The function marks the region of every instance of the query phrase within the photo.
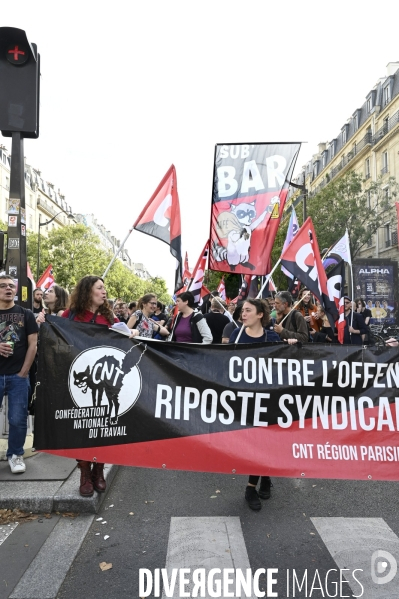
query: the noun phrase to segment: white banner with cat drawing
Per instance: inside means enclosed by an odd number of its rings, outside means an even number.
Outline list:
[[[215,148],[214,175],[210,237],[210,254],[209,267],[213,270],[232,273],[265,275],[268,271],[268,264],[274,241],[283,211],[291,178],[300,148],[301,143],[270,143],[242,144],[217,144]]]

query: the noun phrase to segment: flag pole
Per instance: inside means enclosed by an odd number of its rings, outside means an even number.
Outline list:
[[[311,293],[312,292],[308,291],[307,292],[303,294],[301,298],[295,303],[291,309],[278,324],[281,325],[291,313],[292,312],[295,310],[297,305],[303,301],[303,298]]]
[[[210,292],[210,296],[211,298],[216,300],[222,308],[223,308],[224,312],[230,320],[231,321],[238,327],[238,325],[237,324],[228,311],[219,300],[219,298],[211,293]]]
[[[281,262],[281,258],[280,257],[271,271],[265,278],[265,280],[262,287],[259,292],[256,298],[256,299],[260,299],[262,297],[262,293],[264,289],[268,283],[273,273]],[[244,325],[243,324],[238,335],[235,341],[235,345],[236,344],[238,343],[244,329]]]
[[[132,226],[125,238],[121,244],[117,249],[114,254],[103,275],[102,276],[103,280],[105,278],[113,264],[116,259],[118,255],[122,250],[127,240],[132,232],[134,227]]]
[[[263,291],[266,286],[271,278],[278,265],[280,264],[281,260],[281,258],[280,257],[271,271],[265,278],[265,280],[256,298],[256,299],[260,299],[262,296]]]

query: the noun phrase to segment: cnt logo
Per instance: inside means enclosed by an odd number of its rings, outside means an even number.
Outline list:
[[[138,348],[141,344],[133,346],[128,352],[112,347],[103,346],[91,348],[80,353],[75,359],[71,365],[69,373],[69,389],[72,400],[78,408],[108,406],[108,415],[112,424],[117,424],[118,418],[130,410],[135,404],[140,396],[142,384],[141,374],[138,365],[143,354],[146,350],[146,345],[142,354]]]

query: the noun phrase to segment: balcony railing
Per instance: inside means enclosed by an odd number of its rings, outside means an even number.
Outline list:
[[[392,245],[397,245],[398,243],[398,233],[395,231],[394,230],[391,234],[391,237]]]
[[[399,123],[399,111],[397,111],[391,118],[384,122],[383,126],[378,130],[376,131],[374,136],[373,139],[373,144],[377,143],[390,131]]]
[[[391,239],[387,239],[386,241],[385,239],[385,247],[387,248],[391,247],[392,243],[392,240]]]
[[[47,204],[39,198],[37,200],[37,204],[38,208],[40,206],[41,208],[52,216],[54,216],[59,215],[56,220],[60,220],[66,216],[66,214],[63,210],[60,215],[60,210],[56,210],[51,207],[47,202]]]

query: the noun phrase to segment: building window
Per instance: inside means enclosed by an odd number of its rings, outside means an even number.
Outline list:
[[[390,101],[390,87],[389,85],[384,88],[383,92],[384,106],[386,106]]]
[[[389,122],[389,116],[386,116],[383,121],[383,129],[384,135],[388,132]]]
[[[32,231],[33,227],[33,219],[32,215],[29,215],[29,227]]]
[[[370,158],[367,158],[365,162],[365,178],[368,179],[369,179],[371,175],[370,168]]]
[[[367,99],[367,113],[370,114],[372,109],[372,99],[371,97]]]
[[[371,191],[369,191],[371,190],[367,191],[367,205],[368,209],[371,209],[372,208]]]
[[[7,191],[8,190],[10,189],[10,180],[7,176],[6,178],[6,183],[5,187]]]
[[[390,225],[389,223],[384,226],[384,235],[385,247],[387,248],[391,246],[391,238],[390,229]]]
[[[356,113],[353,118],[353,122],[354,132],[356,132],[358,130],[359,126],[359,122],[358,113]]]
[[[387,202],[389,201],[389,188],[387,187],[385,188],[384,188],[383,192],[384,196],[384,200]]]
[[[330,154],[331,158],[333,158],[335,154],[335,140],[333,140],[330,145]]]
[[[386,174],[388,171],[388,153],[386,150],[382,155],[382,165],[381,174]]]
[[[342,145],[343,146],[347,143],[348,137],[348,129],[349,125],[347,124],[345,124],[341,131]]]
[[[367,247],[371,247],[373,244],[373,236],[371,233],[370,237],[367,242]],[[370,233],[371,229],[369,226],[369,231]]]

